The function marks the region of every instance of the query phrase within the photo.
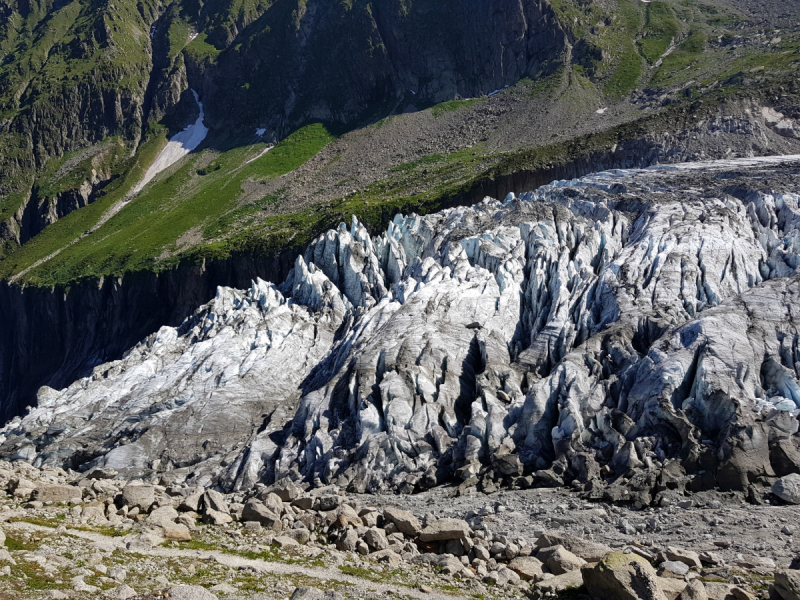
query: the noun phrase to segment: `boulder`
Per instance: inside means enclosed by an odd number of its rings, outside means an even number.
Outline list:
[[[659,562],[668,561],[675,561],[683,563],[689,567],[693,567],[699,569],[703,567],[698,553],[693,551],[671,546],[668,546],[666,550],[662,554],[664,556],[659,558]]]
[[[784,600],[800,600],[800,571],[796,570],[780,570],[775,573],[774,580],[771,590],[774,590]]]
[[[382,530],[375,527],[368,529],[364,536],[364,540],[370,548],[376,551],[387,549],[389,544]]]
[[[384,518],[395,524],[398,530],[404,534],[413,537],[419,536],[422,529],[421,525],[415,516],[408,511],[392,507],[388,507],[383,510]]]
[[[688,583],[678,597],[678,600],[708,600],[708,594],[702,582],[698,579],[694,579]]]
[[[657,577],[657,581],[660,589],[666,600],[677,600],[686,587],[687,585],[686,580],[670,577]]]
[[[270,492],[275,494],[284,502],[291,502],[305,494],[303,488],[292,482],[282,482],[269,488]]]
[[[95,467],[87,472],[84,476],[88,479],[92,479],[96,480],[103,479],[113,479],[117,476],[117,472],[114,468],[100,467]]]
[[[427,526],[420,532],[419,537],[420,541],[424,542],[443,541],[454,539],[468,538],[471,531],[469,524],[465,521],[460,519],[445,518],[434,521]]]
[[[183,498],[178,506],[178,510],[187,511],[199,512],[201,507],[201,502],[203,498],[205,491],[203,488],[199,487]]]
[[[581,569],[583,580],[588,592],[592,597],[609,598],[616,600],[667,600],[659,587],[657,576],[654,569],[646,559],[634,553],[627,554],[621,551],[608,554],[598,563],[584,565]]]
[[[72,499],[81,497],[82,493],[81,489],[73,486],[50,484],[44,484],[40,483],[33,491],[31,498],[35,501],[44,502],[69,503]]]
[[[289,529],[280,534],[285,537],[288,537],[294,540],[299,544],[305,544],[309,542],[311,538],[311,535],[308,529],[302,528],[292,528],[294,529]]]
[[[155,495],[154,486],[148,484],[136,483],[130,483],[123,488],[122,493],[122,504],[126,505],[130,508],[136,507],[143,511],[148,511],[155,501]]]
[[[162,526],[167,523],[174,523],[180,515],[172,506],[164,506],[153,510],[147,518],[147,523],[153,525]]]
[[[370,558],[381,563],[387,563],[390,567],[395,567],[400,565],[402,561],[401,556],[392,550],[387,548],[370,554]]]
[[[210,524],[215,525],[222,525],[230,523],[233,521],[232,517],[228,514],[209,508],[207,508],[204,513],[203,517],[203,521]]]
[[[689,566],[682,562],[678,561],[664,561],[660,563],[659,567],[665,571],[682,577],[689,573]]]
[[[342,498],[337,495],[326,495],[319,498],[318,510],[325,511],[329,511],[334,510],[339,507],[342,502]]]
[[[555,575],[563,574],[578,569],[587,562],[559,545],[553,547],[540,549],[536,557]]]
[[[0,547],[5,546],[6,536],[6,535],[3,529],[1,527],[0,530]]]
[[[86,520],[88,523],[97,524],[107,524],[107,520],[105,514],[104,506],[99,504],[93,504],[93,505],[82,506],[81,518]]]
[[[291,504],[292,506],[301,510],[308,511],[313,509],[315,498],[308,496],[304,496],[299,498],[292,500]]]
[[[341,551],[355,551],[357,542],[359,541],[358,535],[354,529],[347,529],[344,533],[340,535],[335,544],[337,549]]]
[[[555,595],[565,591],[569,588],[577,588],[584,584],[581,570],[576,570],[540,581],[534,585],[534,589],[539,591],[544,595],[548,594]]]
[[[218,600],[217,596],[200,586],[186,585],[179,585],[169,589],[169,596],[171,600]]]
[[[182,524],[170,522],[166,522],[161,525],[164,537],[168,540],[179,541],[191,541],[192,537],[189,528]]]
[[[245,504],[243,509],[242,516],[242,521],[254,521],[259,523],[268,529],[275,531],[281,531],[283,527],[279,516],[274,513],[261,502],[255,498],[250,498]]]
[[[230,508],[224,497],[221,493],[211,489],[205,491],[203,498],[204,511],[212,510],[230,515]]]
[[[777,480],[772,486],[772,491],[777,497],[786,502],[792,504],[800,504],[800,474],[795,473],[791,473]]]
[[[299,542],[294,538],[284,534],[283,534],[274,538],[272,544],[280,548],[285,548],[298,546]]]
[[[536,558],[528,556],[513,558],[507,567],[519,575],[521,579],[528,580],[537,581],[542,578],[543,573],[542,568],[542,562]]]
[[[543,548],[561,545],[572,553],[588,562],[598,562],[607,554],[613,551],[606,545],[581,538],[553,531],[547,531],[536,540],[536,547]]]

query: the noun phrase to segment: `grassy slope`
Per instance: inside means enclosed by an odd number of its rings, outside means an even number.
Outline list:
[[[29,267],[58,248],[65,248],[44,265],[29,272],[26,280],[35,284],[65,283],[79,277],[103,275],[153,267],[160,257],[162,263],[178,250],[181,237],[197,228],[196,235],[201,237],[203,232],[213,235],[218,224],[230,210],[235,210],[242,191],[240,186],[246,179],[269,180],[295,169],[317,153],[334,138],[321,124],[308,126],[294,133],[264,155],[248,163],[264,149],[264,144],[236,148],[220,154],[205,150],[188,158],[149,185],[118,213],[89,235],[85,235],[73,244],[69,243],[94,226],[105,211],[127,192],[137,178],[133,177],[87,208],[75,212],[52,225],[13,256],[13,263],[0,267],[0,277]],[[138,165],[148,162],[143,153]]]

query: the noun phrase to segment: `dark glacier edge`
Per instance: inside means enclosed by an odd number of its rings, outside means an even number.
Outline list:
[[[398,216],[383,235],[373,237],[355,220],[314,240],[280,287],[257,279],[247,291],[224,288],[178,328],[164,327],[128,351],[122,359],[95,367],[93,374],[60,391],[45,387],[38,392],[38,406],[0,429],[0,458],[85,470],[95,466],[115,468],[123,476],[240,490],[285,478],[328,481],[357,492],[387,490],[411,492],[449,481],[491,492],[499,486],[573,485],[598,498],[647,504],[680,490],[720,489],[750,491],[799,469],[800,359],[797,313],[800,308],[800,156],[708,162],[606,172],[545,186],[532,192],[426,216]]]

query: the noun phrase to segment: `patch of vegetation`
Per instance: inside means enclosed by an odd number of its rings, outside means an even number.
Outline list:
[[[220,55],[221,51],[207,41],[207,33],[199,33],[194,39],[185,46],[183,51],[190,59],[196,63],[201,64],[208,60],[212,62]]]
[[[169,59],[173,59],[182,51],[189,41],[190,29],[189,24],[179,18],[175,18],[170,21],[167,37],[169,46],[167,53]]]
[[[168,263],[163,258],[179,250],[177,244],[180,237],[194,228],[200,227],[208,238],[226,232],[231,218],[227,214],[236,208],[245,180],[268,181],[293,170],[315,155],[334,138],[322,124],[312,124],[295,132],[262,156],[256,158],[265,145],[235,148],[217,155],[213,162],[221,166],[217,169],[199,177],[195,165],[204,154],[189,155],[177,168],[152,182],[120,211],[90,235],[81,235],[96,223],[100,216],[111,204],[105,199],[73,213],[52,225],[14,256],[16,268],[20,269],[61,248],[61,252],[46,263],[27,274],[26,280],[41,285],[65,283],[84,277],[93,277],[142,269],[151,270]]]
[[[472,98],[470,99],[462,99],[445,102],[435,105],[430,109],[433,116],[435,118],[439,117],[447,113],[457,111],[461,109],[469,107],[477,103],[486,101],[486,98]]]
[[[619,8],[619,24],[613,36],[616,47],[616,53],[619,58],[614,71],[604,87],[604,92],[612,97],[620,98],[634,89],[642,75],[642,59],[633,42],[634,37],[641,30],[642,16],[638,7],[630,0],[618,0]]]
[[[22,537],[18,537],[7,533],[5,545],[6,549],[11,552],[16,551],[33,551],[38,548],[38,544]]]
[[[112,180],[102,191],[98,199],[87,207],[69,214],[48,227],[0,263],[0,277],[5,278],[24,270],[52,253],[73,243],[94,227],[105,212],[117,202],[122,200],[142,177],[152,162],[166,143],[166,128],[153,130],[133,158],[115,168]]]
[[[654,83],[659,84],[663,84],[667,82],[673,74],[687,69],[694,63],[700,60],[706,43],[706,38],[702,29],[698,27],[693,27],[690,31],[686,39],[670,54],[665,58],[654,79]]]
[[[446,159],[445,155],[437,154],[425,156],[415,161],[404,163],[390,169],[389,172],[395,173],[413,170],[422,165],[438,163]]]
[[[681,25],[675,16],[674,12],[667,2],[657,1],[646,4],[645,23],[645,32],[643,37],[637,41],[639,51],[650,64],[654,64],[666,51],[673,40],[677,40],[681,32]]]

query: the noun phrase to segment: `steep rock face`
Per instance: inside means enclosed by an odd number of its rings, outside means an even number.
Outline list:
[[[274,135],[282,135],[308,120],[347,123],[362,116],[369,107],[392,106],[404,98],[422,105],[492,92],[526,77],[551,72],[566,48],[566,39],[549,4],[542,2],[519,3],[508,0],[432,1],[401,2],[394,0],[332,4],[315,0],[304,2],[284,0],[275,3],[237,39],[241,42],[221,55],[218,64],[204,70],[203,96],[208,99],[209,121],[214,128],[248,123],[268,129]],[[242,108],[234,115],[227,108],[232,105]]]
[[[534,471],[541,479],[587,480],[602,467],[621,475],[636,469],[660,470],[676,457],[698,480],[692,485],[740,489],[798,469],[797,418],[800,396],[795,312],[800,292],[800,216],[796,159],[734,161],[605,173],[557,183],[503,202],[492,200],[423,217],[397,217],[384,234],[372,238],[357,221],[324,234],[309,247],[280,287],[257,280],[246,293],[220,287],[217,297],[176,329],[165,327],[117,361],[99,367],[64,390],[41,389],[38,407],[5,427],[0,453],[42,464],[107,465],[131,475],[162,473],[168,478],[238,489],[284,477],[321,479],[363,490],[389,487],[408,491],[456,476],[465,480],[488,471],[507,477]]]

